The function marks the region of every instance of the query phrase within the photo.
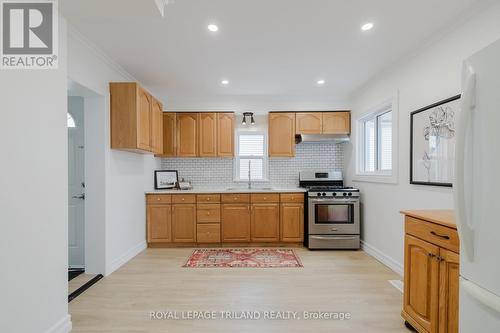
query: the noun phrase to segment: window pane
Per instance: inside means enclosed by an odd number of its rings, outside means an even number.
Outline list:
[[[240,134],[239,137],[239,156],[264,156],[264,135],[260,134]]]
[[[239,178],[243,180],[248,180],[248,176],[249,164],[250,161],[250,165],[251,179],[254,180],[262,180],[264,179],[263,170],[263,160],[261,159],[254,159],[240,158]]]
[[[376,158],[375,154],[376,150],[375,127],[375,119],[365,121],[364,126],[364,172],[375,172],[375,164]]]
[[[380,154],[379,158],[380,164],[378,169],[386,171],[392,169],[392,111],[383,114],[378,117],[379,135],[379,154]]]

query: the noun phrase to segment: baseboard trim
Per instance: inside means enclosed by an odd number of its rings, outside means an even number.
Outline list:
[[[369,244],[362,240],[361,241],[361,246],[362,250],[395,272],[402,277],[403,275],[403,267],[401,264],[378,249]]]
[[[71,315],[67,314],[60,320],[50,328],[49,329],[44,332],[46,333],[69,333],[72,329]]]
[[[143,251],[147,248],[147,242],[144,240],[127,251],[117,259],[112,262],[106,269],[105,276],[109,275],[118,269],[130,260]]]

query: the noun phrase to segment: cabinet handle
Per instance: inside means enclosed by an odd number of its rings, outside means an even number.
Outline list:
[[[444,258],[440,256],[436,256],[436,258],[439,262],[444,261]]]
[[[440,235],[435,232],[436,231],[431,231],[430,233],[435,236],[441,238],[448,240],[450,239],[450,237],[446,235]]]
[[[431,258],[436,257],[436,255],[432,253],[428,253],[428,256]]]

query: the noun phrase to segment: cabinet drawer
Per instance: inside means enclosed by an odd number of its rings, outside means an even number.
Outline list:
[[[459,239],[457,230],[422,220],[417,219],[406,215],[405,222],[405,232],[409,234],[439,246],[457,253],[459,252]]]
[[[197,242],[200,243],[219,243],[220,241],[220,224],[198,224],[197,227]]]
[[[279,194],[277,193],[254,193],[256,194],[251,194],[251,201],[252,203],[261,202],[279,202]]]
[[[235,193],[233,194],[222,194],[221,197],[223,203],[249,203],[250,201],[250,196],[249,194],[241,193]]]
[[[147,195],[147,203],[150,204],[166,204],[171,203],[171,195],[159,194],[151,194]]]
[[[220,194],[204,194],[202,195],[197,195],[196,198],[197,202],[200,203],[220,203]]]
[[[192,194],[175,194],[177,195],[172,195],[172,203],[195,203],[196,201],[196,196]]]
[[[197,209],[197,222],[200,223],[216,222],[220,222],[220,204],[199,204],[198,202]]]
[[[280,193],[280,198],[281,202],[298,203],[303,203],[304,201],[304,193],[282,193],[281,195]]]

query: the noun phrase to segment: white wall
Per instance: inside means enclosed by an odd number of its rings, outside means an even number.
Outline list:
[[[71,327],[67,301],[68,230],[67,225],[68,209],[67,202],[68,190],[67,137],[66,116],[67,112],[65,22],[60,19],[59,66],[58,70],[2,70],[0,74],[0,111],[2,119],[0,123],[0,138],[3,143],[0,179],[0,317],[0,331],[25,333],[54,332],[67,332]]]
[[[400,272],[403,260],[403,218],[398,212],[402,209],[449,208],[453,206],[451,189],[425,186],[409,185],[409,116],[410,112],[432,103],[460,93],[462,60],[500,38],[500,3],[478,13],[446,32],[440,40],[435,41],[410,58],[405,59],[375,78],[354,94],[352,99],[353,111],[353,122],[361,114],[389,98],[399,89],[399,181],[397,185],[357,182],[353,184],[361,189],[363,198],[363,237],[368,249],[374,251]],[[352,133],[353,141],[345,150],[347,178],[351,182],[355,169],[354,148],[356,133]]]
[[[153,186],[153,171],[159,163],[152,155],[145,155],[119,151],[110,149],[109,98],[108,82],[113,81],[137,81],[70,27],[68,37],[68,77],[77,84],[91,90],[102,97],[104,102],[101,106],[99,100],[86,100],[86,110],[99,108],[99,113],[95,113],[88,120],[86,125],[93,124],[97,136],[101,138],[100,143],[93,141],[92,146],[96,149],[103,149],[100,163],[104,163],[104,187],[105,195],[99,199],[106,204],[100,206],[100,218],[104,217],[105,225],[105,274],[111,273],[146,247],[145,236],[145,190],[150,190]],[[86,133],[87,138],[92,133]]]

